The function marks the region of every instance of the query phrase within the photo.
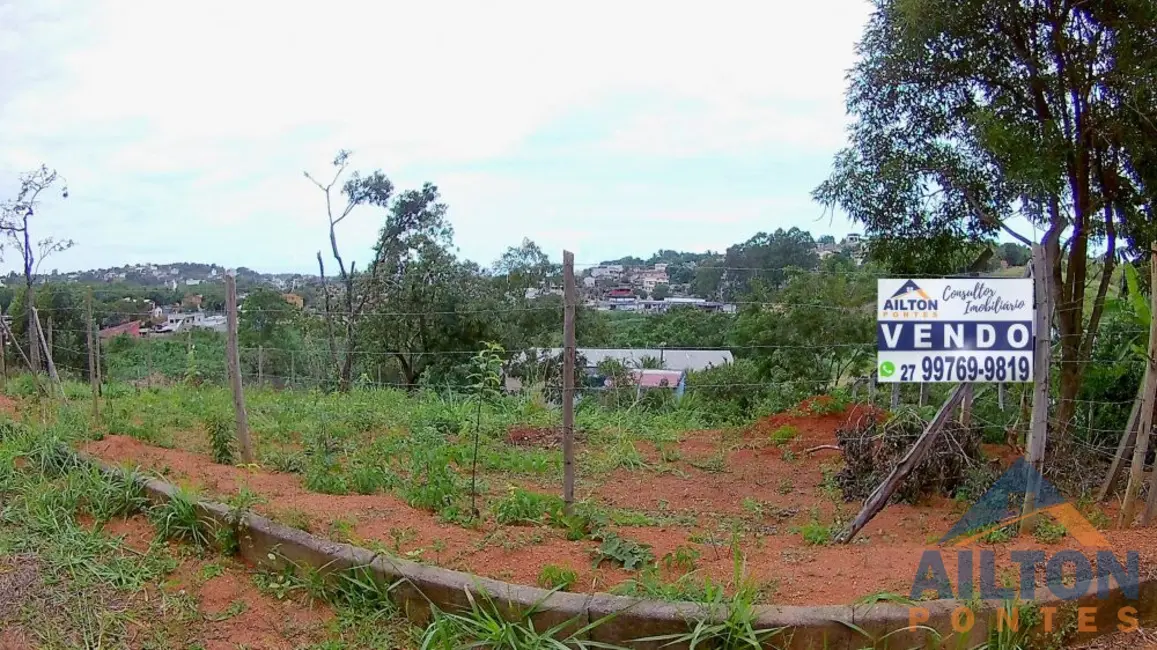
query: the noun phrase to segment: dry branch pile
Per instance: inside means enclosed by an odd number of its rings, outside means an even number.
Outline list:
[[[866,499],[898,463],[924,429],[926,422],[914,408],[902,408],[894,412],[868,412],[837,431],[837,438],[846,464],[836,478],[846,501],[860,501]],[[966,481],[969,469],[985,464],[980,449],[980,429],[966,429],[955,421],[949,421],[927,456],[899,487],[892,498],[892,502],[914,503],[923,497],[935,494],[950,496]]]

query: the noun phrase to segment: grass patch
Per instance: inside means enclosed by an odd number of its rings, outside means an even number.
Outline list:
[[[776,446],[783,446],[795,440],[799,435],[799,431],[796,427],[789,425],[784,425],[771,432],[770,437],[771,443]]]

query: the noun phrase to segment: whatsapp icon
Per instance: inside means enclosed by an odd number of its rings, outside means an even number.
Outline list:
[[[885,377],[890,377],[894,374],[896,369],[894,363],[886,361],[881,363],[879,367],[879,372],[880,376]]]

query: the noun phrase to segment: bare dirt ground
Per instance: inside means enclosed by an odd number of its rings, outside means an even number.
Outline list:
[[[921,555],[963,515],[964,506],[940,497],[918,505],[890,505],[848,546],[806,542],[801,531],[810,525],[832,528],[854,515],[859,504],[845,504],[830,480],[842,461],[838,450],[806,451],[815,447],[835,444],[835,431],[858,412],[825,414],[779,414],[741,432],[704,431],[691,433],[676,445],[662,450],[640,441],[647,466],[593,477],[580,474],[579,497],[631,516],[612,528],[621,535],[651,545],[656,560],[689,546],[699,555],[693,575],[726,584],[734,577],[733,542],[741,549],[747,577],[760,585],[770,601],[785,604],[840,604],[880,591],[908,595]],[[579,575],[574,591],[605,591],[635,576],[608,563],[592,567],[593,541],[567,541],[562,530],[545,526],[500,526],[488,521],[475,530],[443,522],[430,513],[414,509],[392,494],[334,496],[308,492],[297,475],[214,464],[207,456],[178,449],[163,449],[121,435],[88,444],[85,450],[111,462],[134,464],[221,500],[246,487],[266,499],[255,510],[312,532],[435,564],[522,584],[534,584],[544,565],[567,566]],[[1106,531],[1115,551],[1138,550],[1143,570],[1157,566],[1157,530]],[[1070,536],[1050,545],[1022,537],[1006,543],[980,545],[997,550],[999,576],[1015,571],[1008,550],[1080,548]],[[551,439],[549,432],[515,431],[510,440],[522,445]],[[771,433],[786,426],[796,429],[797,437],[785,444],[774,444]],[[664,580],[676,580],[686,571],[659,565]],[[955,551],[944,552],[946,568],[955,577]],[[546,492],[552,486],[510,480]]]

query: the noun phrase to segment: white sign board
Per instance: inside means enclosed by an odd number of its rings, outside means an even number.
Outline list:
[[[1032,382],[1034,309],[1032,280],[1007,278],[955,278],[951,279],[878,279],[877,329],[878,349],[877,366],[879,382]]]

